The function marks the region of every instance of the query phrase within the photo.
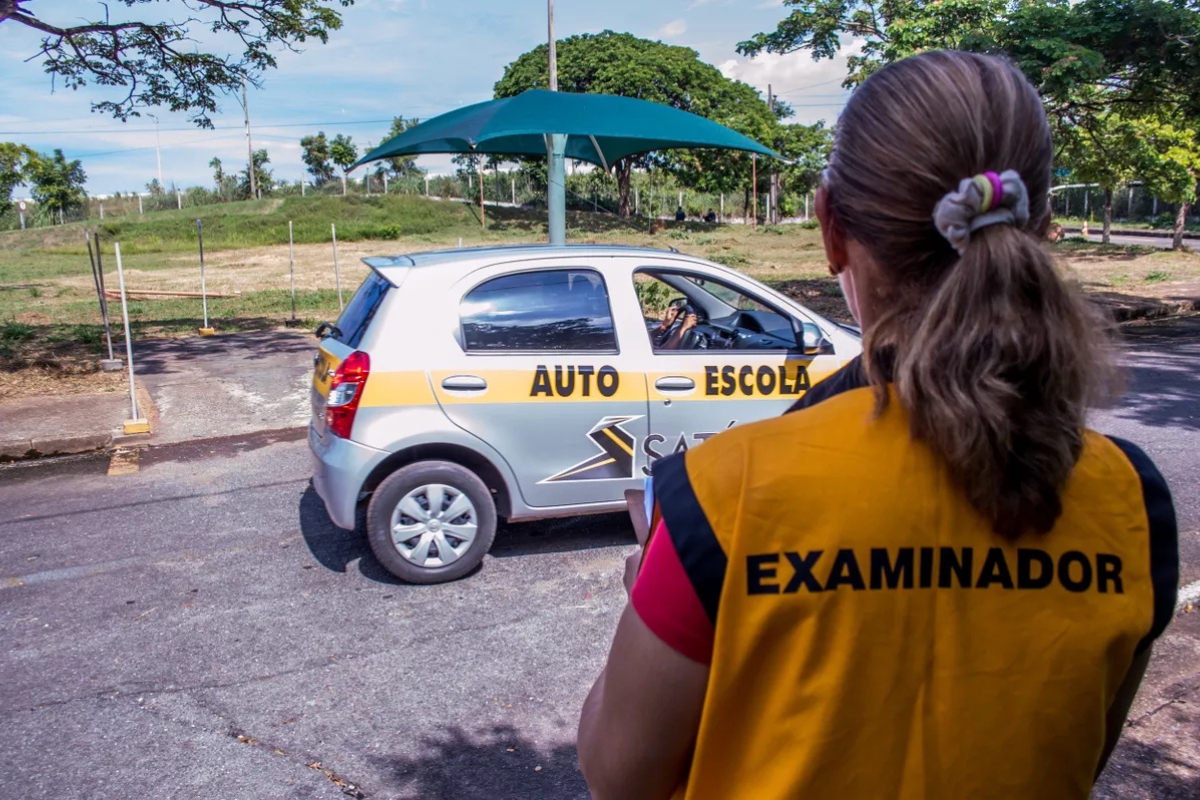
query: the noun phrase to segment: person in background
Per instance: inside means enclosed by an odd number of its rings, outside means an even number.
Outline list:
[[[717,216],[715,212],[712,208],[709,208],[703,219],[707,223],[717,223]]]
[[[682,206],[678,206],[675,215],[675,220],[678,222],[682,222],[686,220],[686,214]]]
[[[826,256],[864,333],[864,354],[807,392],[788,415],[736,427],[655,463],[652,477],[657,521],[645,550],[630,557],[631,598],[618,623],[606,665],[583,705],[577,738],[581,768],[595,800],[657,798],[844,798],[1085,800],[1116,742],[1156,640],[1173,617],[1178,578],[1177,530],[1171,496],[1162,476],[1140,448],[1085,428],[1086,408],[1113,384],[1109,345],[1095,313],[1058,272],[1043,247],[1053,147],[1042,103],[1022,74],[1003,59],[959,52],[926,52],[880,69],[855,90],[837,124],[834,151],[815,200]]]

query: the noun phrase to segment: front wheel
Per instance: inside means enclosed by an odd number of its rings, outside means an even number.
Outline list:
[[[432,584],[458,579],[474,569],[490,549],[496,532],[496,509],[488,488],[475,473],[457,464],[439,461],[426,461],[409,465],[393,473],[377,487],[367,508],[367,530],[369,543],[376,557],[391,574],[409,583]]]

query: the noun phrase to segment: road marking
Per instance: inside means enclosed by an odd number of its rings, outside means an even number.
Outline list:
[[[111,571],[145,561],[144,557],[132,557],[96,564],[53,569],[24,575],[0,579],[0,589],[13,588],[25,585],[87,577]]]
[[[1180,589],[1176,606],[1176,611],[1181,610],[1189,604],[1193,604],[1200,600],[1200,579]]]
[[[108,476],[121,475],[135,473],[139,471],[140,449],[132,449],[130,450],[118,450],[114,452],[111,458],[107,473]]]

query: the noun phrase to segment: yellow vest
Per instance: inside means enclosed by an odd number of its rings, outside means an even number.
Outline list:
[[[876,419],[872,395],[853,367],[811,391],[813,403],[799,412],[732,429],[654,467],[655,496],[682,562],[715,627],[713,659],[694,759],[679,798],[901,798],[1086,800],[1105,738],[1105,714],[1139,647],[1146,647],[1172,617],[1179,566],[1170,494],[1153,464],[1135,448],[1089,431],[1081,458],[1063,494],[1063,514],[1051,533],[1007,543],[972,508],[927,447],[911,440],[905,414],[896,401]]]

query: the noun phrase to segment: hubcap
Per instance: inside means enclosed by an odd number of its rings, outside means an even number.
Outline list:
[[[417,566],[429,569],[447,566],[462,557],[474,541],[477,531],[476,509],[466,494],[451,486],[442,484],[430,484],[413,489],[398,503],[391,516],[391,532],[394,546],[405,559]]]

